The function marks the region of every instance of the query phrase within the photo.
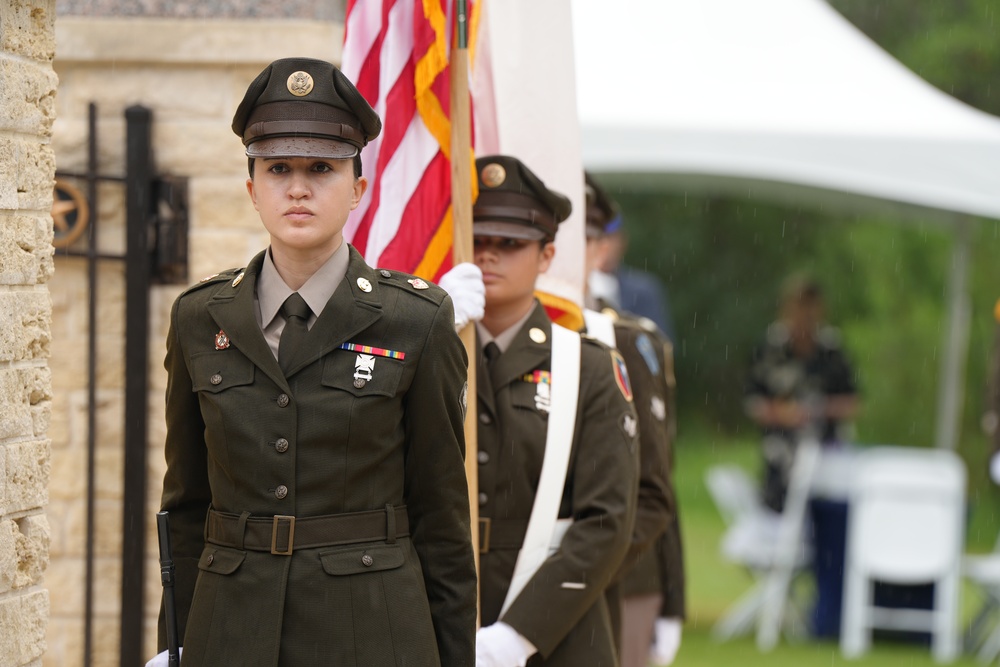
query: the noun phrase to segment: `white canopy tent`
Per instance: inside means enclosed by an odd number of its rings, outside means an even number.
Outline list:
[[[615,7],[595,0],[572,0],[577,99],[584,166],[597,173],[626,178],[638,186],[665,189],[726,189],[866,207],[891,205],[910,216],[954,220],[957,228],[938,413],[937,445],[952,448],[957,444],[969,321],[969,302],[967,294],[968,216],[1000,217],[1000,119],[971,108],[934,88],[893,59],[822,0],[637,0]]]

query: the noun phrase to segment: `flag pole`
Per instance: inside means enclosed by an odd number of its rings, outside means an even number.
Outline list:
[[[453,229],[453,264],[473,261],[472,224],[472,169],[468,47],[468,0],[456,0],[456,48],[452,51],[450,67],[451,161]],[[464,327],[460,334],[469,358],[467,401],[468,405],[465,423],[466,451],[465,460],[469,491],[472,537],[474,548],[477,573],[479,569],[478,473],[477,440],[476,379],[475,374],[478,355],[474,324],[470,323]]]

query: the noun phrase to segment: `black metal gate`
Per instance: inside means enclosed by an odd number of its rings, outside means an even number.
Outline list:
[[[126,162],[123,176],[98,174],[97,112],[95,103],[88,107],[88,153],[86,170],[81,173],[58,171],[54,209],[56,255],[84,257],[87,261],[88,301],[88,410],[87,429],[85,590],[84,601],[84,667],[92,665],[93,635],[96,417],[97,319],[97,267],[99,261],[124,261],[126,282],[123,530],[122,550],[120,666],[129,667],[142,664],[144,598],[148,430],[147,426],[149,305],[151,284],[187,283],[187,180],[182,177],[156,176],[151,141],[152,111],[139,105],[126,109]],[[98,184],[102,182],[120,183],[125,189],[126,215],[126,254],[116,255],[99,252]],[[83,181],[85,195],[72,185],[72,181]],[[78,247],[86,236],[85,250]]]

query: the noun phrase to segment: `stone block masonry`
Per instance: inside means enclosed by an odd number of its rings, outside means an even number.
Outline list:
[[[50,214],[55,165],[51,139],[54,120],[57,78],[53,68],[55,0],[10,0],[0,3],[0,139],[0,667],[28,667],[42,664],[49,618],[49,597],[44,578],[49,559],[50,527],[46,511],[51,460],[48,430],[51,419],[52,381],[49,367],[52,309],[47,283],[53,274],[52,221]]]

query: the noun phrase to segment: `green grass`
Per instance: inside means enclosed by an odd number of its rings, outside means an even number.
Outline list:
[[[679,667],[838,667],[842,666],[875,667],[916,667],[935,664],[927,647],[876,640],[871,652],[857,661],[848,661],[843,658],[836,643],[829,641],[808,641],[791,645],[785,639],[770,653],[759,653],[751,636],[719,644],[710,637],[711,628],[730,604],[749,588],[752,582],[748,573],[721,558],[718,548],[724,525],[704,485],[704,473],[708,467],[721,463],[737,463],[756,475],[758,460],[757,440],[740,440],[721,435],[688,433],[678,440],[675,482],[682,513],[687,582],[688,617],[681,649],[675,664]],[[980,488],[970,481],[970,519],[967,548],[971,551],[989,551],[997,534],[997,515],[1000,503],[995,492]],[[980,602],[979,594],[967,587],[963,594],[964,621],[971,617]],[[959,667],[972,667],[980,664],[970,656],[964,656],[953,664]]]

